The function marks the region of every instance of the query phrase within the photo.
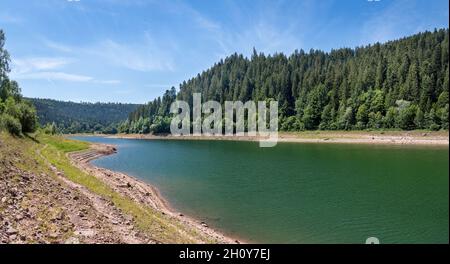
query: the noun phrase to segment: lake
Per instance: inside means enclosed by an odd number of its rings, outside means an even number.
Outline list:
[[[94,165],[126,173],[158,187],[162,194],[176,210],[206,222],[211,226],[231,236],[258,243],[364,243],[368,237],[376,237],[383,243],[449,243],[449,146],[442,147],[348,144],[280,143],[275,148],[260,148],[257,142],[227,141],[149,140],[117,139],[98,137],[72,137],[76,139],[117,145],[119,153],[91,161]]]

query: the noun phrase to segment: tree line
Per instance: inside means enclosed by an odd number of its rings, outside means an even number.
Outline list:
[[[0,28],[0,130],[6,130],[12,134],[17,136],[26,133],[30,133],[35,131],[37,127],[37,117],[35,108],[29,101],[24,99],[21,94],[21,90],[17,82],[9,78],[8,74],[10,71],[9,62],[10,64],[10,57],[8,51],[4,49],[5,39],[5,33]]]
[[[117,125],[124,120],[126,120],[129,113],[137,109],[139,104],[109,103],[69,102],[50,99],[28,98],[36,108],[40,124],[58,132],[66,134],[81,133],[96,133],[113,134],[117,133]]]
[[[215,100],[223,104],[226,101],[248,101],[279,100],[279,126],[281,131],[321,130],[401,129],[405,130],[420,129],[440,130],[448,128],[449,100],[449,29],[439,29],[432,32],[425,32],[381,44],[377,43],[363,47],[334,49],[329,52],[313,49],[308,52],[297,50],[289,56],[280,53],[265,55],[254,50],[250,58],[235,53],[193,78],[180,84],[178,94],[173,87],[157,98],[129,114],[128,119],[119,125],[118,130],[124,133],[159,133],[168,132],[171,118],[170,105],[175,99],[187,101],[192,106],[192,93],[201,93],[204,100]]]

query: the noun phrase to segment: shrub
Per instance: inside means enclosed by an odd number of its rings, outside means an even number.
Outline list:
[[[48,123],[47,123],[43,129],[43,132],[44,134],[53,135],[57,134],[57,128],[55,123],[53,122],[52,124]]]
[[[23,102],[19,104],[20,113],[21,111],[20,121],[22,128],[22,132],[33,132],[36,130],[37,126],[37,119],[36,110],[30,105],[27,103]]]
[[[417,110],[417,106],[412,104],[407,106],[406,106],[400,110],[398,115],[396,119],[397,123],[397,126],[405,130],[411,130],[415,129],[415,123],[414,123],[416,115]]]
[[[441,127],[437,124],[431,124],[429,128],[430,130],[434,131],[438,131],[440,128]]]
[[[10,134],[18,136],[21,135],[22,129],[22,127],[20,121],[16,118],[15,118],[10,115],[6,114],[5,114],[1,116],[1,127],[2,127],[7,130]]]

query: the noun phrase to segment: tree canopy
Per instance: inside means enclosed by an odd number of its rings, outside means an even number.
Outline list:
[[[250,59],[235,53],[193,78],[180,84],[178,94],[174,87],[165,92],[163,96],[137,108],[119,127],[119,131],[129,133],[167,132],[171,116],[168,111],[171,103],[177,99],[187,101],[191,106],[193,93],[202,93],[202,100],[215,100],[220,102],[240,100],[245,101],[249,100],[260,101],[272,99],[279,101],[279,128],[287,131],[323,129],[331,130],[372,129],[388,128],[399,129],[448,129],[449,87],[449,29],[442,29],[431,32],[425,32],[397,40],[360,47],[335,49],[328,52],[317,50],[304,51],[298,50],[289,56],[279,53],[271,55],[265,55],[254,50]]]

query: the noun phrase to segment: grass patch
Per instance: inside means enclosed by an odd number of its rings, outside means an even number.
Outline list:
[[[86,142],[75,140],[69,139],[59,136],[39,135],[38,139],[39,139],[40,142],[53,146],[56,150],[66,153],[84,150],[88,149],[90,145],[88,142]]]
[[[104,182],[94,176],[88,174],[73,166],[65,154],[71,152],[84,150],[89,148],[89,143],[53,136],[43,135],[38,138],[42,144],[39,144],[39,151],[45,159],[60,170],[64,172],[65,177],[76,183],[84,186],[92,192],[101,196],[111,201],[125,213],[133,216],[137,226],[140,230],[148,234],[155,240],[164,243],[190,243],[197,242],[192,239],[193,238],[206,242],[216,242],[203,237],[194,230],[187,228],[176,220],[170,219],[165,215],[151,208],[139,204],[131,199],[116,192]],[[41,159],[40,162],[45,162]]]

